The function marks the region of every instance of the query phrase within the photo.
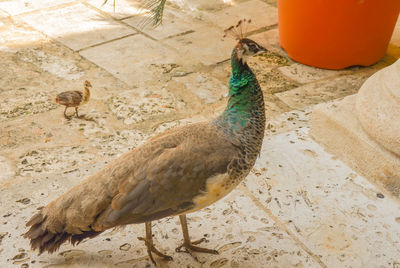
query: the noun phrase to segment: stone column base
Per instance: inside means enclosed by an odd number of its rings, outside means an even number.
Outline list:
[[[368,136],[363,129],[357,117],[355,105],[356,99],[356,95],[351,95],[342,100],[329,103],[318,104],[314,109],[312,117],[310,134],[313,139],[324,145],[326,151],[336,155],[344,162],[360,174],[376,184],[382,186],[388,191],[396,197],[400,199],[400,158],[380,145]]]

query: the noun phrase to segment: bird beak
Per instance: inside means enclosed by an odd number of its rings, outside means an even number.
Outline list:
[[[261,46],[259,46],[260,50],[255,54],[257,55],[262,54],[266,52],[267,52],[269,51],[265,48]]]

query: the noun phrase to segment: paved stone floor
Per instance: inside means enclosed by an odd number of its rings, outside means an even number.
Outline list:
[[[30,250],[28,242],[20,236],[25,230],[24,224],[37,207],[42,206],[123,153],[137,146],[150,137],[169,128],[208,119],[224,109],[230,72],[229,56],[235,41],[222,38],[224,28],[244,17],[252,18],[251,36],[271,51],[250,61],[264,91],[268,120],[265,140],[259,160],[249,177],[233,193],[217,203],[188,217],[193,238],[207,237],[206,246],[219,250],[221,254],[217,256],[198,254],[199,263],[188,255],[173,251],[182,240],[178,218],[168,218],[154,223],[155,240],[158,247],[175,258],[172,262],[157,261],[163,267],[400,267],[400,203],[351,170],[308,137],[309,123],[313,105],[356,93],[363,81],[373,73],[390,64],[400,56],[400,24],[398,24],[387,54],[380,62],[367,68],[355,67],[339,71],[323,70],[305,66],[289,59],[278,45],[276,0],[240,0],[234,1],[200,0],[168,3],[163,27],[155,29],[137,29],[140,8],[128,0],[118,0],[114,12],[111,1],[102,7],[102,0],[2,0],[0,7],[0,267],[151,267],[143,243],[136,239],[143,234],[143,225],[138,225],[110,231],[74,247],[65,244],[57,254],[38,255]],[[53,101],[58,92],[82,88],[83,80],[89,80],[93,86],[91,101],[80,110],[84,118],[67,120],[62,115],[63,109]]]

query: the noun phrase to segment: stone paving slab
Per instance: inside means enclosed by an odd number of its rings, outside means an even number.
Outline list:
[[[203,27],[196,30],[195,32],[165,40],[162,42],[176,49],[180,54],[190,58],[193,63],[199,62],[209,66],[229,59],[233,47],[236,42],[230,38],[223,38],[224,32],[217,28],[207,27]]]
[[[120,24],[79,3],[75,5],[53,10],[43,10],[23,16],[21,19],[36,29],[57,40],[74,50],[78,50],[107,41],[135,33],[136,31],[130,28]]]
[[[245,183],[257,199],[284,223],[290,231],[324,263],[328,267],[395,267],[400,264],[400,205],[398,201],[393,199],[381,191],[365,179],[359,176],[333,156],[327,153],[308,136],[308,128],[303,128],[269,137],[264,142],[260,158],[257,162],[252,174]]]
[[[104,1],[94,0],[89,0],[85,2],[85,3],[90,5],[106,13],[116,19],[120,20],[125,18],[142,14],[148,11],[143,9],[142,9],[139,4],[139,3],[135,1],[125,0],[116,0],[115,5],[113,0],[109,0],[104,4],[103,5]]]
[[[24,0],[6,0],[0,2],[0,8],[7,12],[11,15],[16,15],[33,11],[47,8],[72,2],[75,2],[72,0],[28,0],[30,1]]]
[[[153,81],[162,76],[162,64],[176,64],[180,61],[178,55],[171,49],[169,49],[146,37],[141,35],[135,35],[81,51],[80,54],[89,60],[95,63],[126,83],[130,85],[139,85],[149,81]]]
[[[167,117],[172,117],[180,109],[182,109],[185,103],[177,98],[173,93],[169,92],[165,89],[152,91],[150,90],[143,91],[137,90],[130,90],[122,92],[117,96],[111,97],[107,102],[111,111],[116,115],[119,120],[122,120],[127,125],[153,120],[155,120],[158,116],[164,119]],[[172,113],[172,115],[167,115]]]
[[[192,92],[196,96],[201,99],[204,103],[209,104],[214,103],[222,98],[227,96],[227,92],[228,90],[226,84],[221,82],[215,78],[209,76],[209,75],[202,73],[194,73],[181,77],[174,77],[173,80],[184,84],[186,89],[187,90]]]
[[[5,18],[9,16],[9,14],[4,11],[0,9],[0,19]]]
[[[360,122],[356,112],[356,101],[357,95],[350,95],[341,100],[315,106],[312,119],[310,135],[317,141],[322,144],[327,151],[336,155],[355,170],[390,192],[395,196],[400,197],[400,181],[397,174],[400,174],[400,161],[399,157],[382,146],[369,136]]]
[[[323,81],[307,84],[285,92],[277,93],[276,96],[293,109],[303,109],[311,105],[332,100],[356,93],[365,80],[374,72],[372,71],[352,75],[348,75]]]
[[[155,258],[161,267],[177,267],[186,266],[189,262],[191,267],[220,267],[225,266],[240,267],[319,267],[319,265],[264,211],[255,204],[243,191],[235,190],[232,194],[215,204],[197,213],[193,213],[188,216],[190,232],[193,239],[204,237],[209,241],[203,246],[220,250],[221,255],[214,255],[196,254],[203,264],[194,261],[192,257],[184,253],[176,253],[174,249],[181,243],[182,237],[178,218],[167,218],[153,223],[153,227],[155,243],[159,249],[173,256],[174,260],[169,263]],[[64,174],[45,174],[38,180],[29,180],[22,184],[17,184],[1,190],[2,198],[8,199],[13,212],[9,214],[2,207],[0,215],[8,215],[3,219],[0,232],[3,236],[0,255],[3,262],[8,267],[29,263],[29,267],[130,267],[149,267],[150,263],[147,257],[144,244],[136,238],[143,235],[144,229],[142,225],[132,225],[122,229],[117,229],[108,231],[94,239],[88,240],[75,247],[64,245],[58,253],[51,255],[45,253],[40,256],[28,249],[28,242],[19,235],[25,230],[21,221],[25,221],[34,211],[36,207],[46,203],[56,197],[64,190],[79,182],[78,174],[83,177],[92,172],[82,171]],[[2,247],[12,243],[16,247]],[[23,192],[30,192],[35,194],[27,196]]]
[[[234,24],[245,15],[251,15],[254,29],[261,27],[252,37],[271,51],[248,62],[259,79],[265,95],[267,117],[266,138],[261,156],[248,180],[226,198],[208,208],[189,216],[192,238],[206,236],[209,241],[206,246],[220,250],[220,256],[199,255],[204,265],[197,263],[190,256],[173,252],[182,239],[177,219],[164,219],[154,226],[156,245],[176,258],[171,264],[160,262],[161,267],[339,267],[347,266],[394,267],[399,266],[399,205],[388,197],[370,184],[324,152],[307,137],[311,104],[351,94],[363,78],[388,64],[386,59],[370,69],[353,68],[342,77],[314,75],[322,80],[313,80],[314,70],[295,65],[279,47],[275,0],[257,1],[191,0],[167,3],[167,12],[179,9],[178,15],[195,17],[202,26],[186,30],[187,23],[174,29],[165,29],[158,35],[149,31],[150,38],[120,20],[137,14],[133,2],[117,0],[116,13],[112,12],[112,1],[103,6],[91,0],[67,3],[42,1],[29,2],[44,6],[30,11],[24,7],[19,16],[1,19],[0,38],[0,100],[0,121],[0,204],[0,267],[151,267],[143,244],[135,239],[144,232],[142,225],[130,226],[123,230],[111,230],[95,239],[86,241],[77,247],[63,246],[59,254],[39,256],[28,249],[28,242],[20,237],[27,219],[37,207],[45,204],[123,153],[139,145],[152,136],[173,127],[206,120],[221,112],[225,108],[230,66],[228,60],[235,41],[222,38],[226,23]],[[81,89],[84,79],[92,82],[92,99],[79,110],[83,118],[64,119],[62,107],[54,103],[54,96],[60,91]],[[302,107],[303,111],[291,111],[293,107]],[[278,69],[289,71],[288,77]],[[117,9],[120,3],[128,9]],[[73,45],[79,52],[69,49]],[[296,68],[297,74],[289,75]],[[257,9],[267,12],[267,16]]]
[[[263,2],[258,0],[251,0],[249,1],[243,2],[224,9],[220,11],[213,13],[212,12],[204,14],[204,18],[205,18],[215,25],[224,29],[237,24],[238,21],[245,18],[253,21],[245,28],[249,31],[277,24],[278,20],[276,7],[274,7]]]
[[[44,35],[38,32],[18,24],[13,23],[9,20],[5,20],[3,25],[0,25],[0,48],[3,53],[12,53],[17,51],[22,48],[36,46],[41,41],[45,39]]]
[[[186,14],[186,13],[178,9],[167,8],[164,13],[163,17],[163,21],[161,25],[155,28],[150,25],[142,29],[141,26],[143,24],[144,16],[137,16],[124,20],[124,22],[134,27],[138,27],[145,33],[156,39],[162,39],[173,36],[186,33],[190,31],[193,31],[205,25],[205,23],[203,23],[199,20]],[[190,23],[187,22],[190,21]]]
[[[285,66],[278,68],[281,73],[287,77],[299,83],[308,83],[324,79],[331,77],[339,76],[351,72],[348,70],[329,70],[317,68],[305,65],[298,63],[296,63],[289,66]]]
[[[284,50],[280,47],[279,40],[279,33],[278,28],[277,28],[256,34],[249,36],[249,38],[250,38],[258,43],[267,49],[275,53],[285,56],[285,58],[288,58]]]
[[[249,1],[247,0],[228,0],[224,1],[218,0],[188,0],[184,1],[176,0],[172,0],[168,3],[167,1],[167,6],[169,5],[178,8],[186,13],[186,14],[200,18],[205,14],[211,12],[216,12],[221,10],[238,4],[242,2]]]

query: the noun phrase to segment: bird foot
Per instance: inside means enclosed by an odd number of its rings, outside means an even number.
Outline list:
[[[152,253],[154,253],[165,260],[170,261],[174,259],[170,256],[162,253],[157,249],[155,248],[153,243],[142,237],[138,237],[138,240],[144,241],[146,246],[147,246],[147,251],[150,259],[155,266],[156,264],[156,263],[152,255]]]
[[[220,253],[216,250],[206,248],[195,246],[196,245],[206,241],[205,237],[201,239],[196,241],[190,242],[185,242],[180,246],[175,249],[176,252],[184,252],[190,254],[196,261],[201,263],[198,258],[194,255],[193,256],[193,252],[199,252],[211,254],[215,254],[216,255]],[[185,248],[183,251],[182,248]]]

